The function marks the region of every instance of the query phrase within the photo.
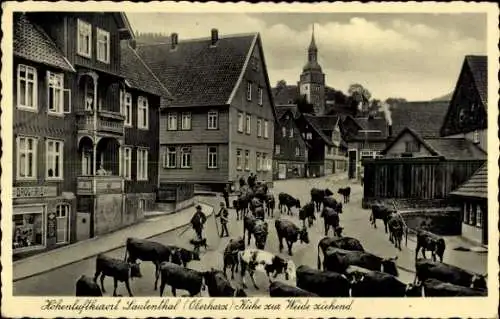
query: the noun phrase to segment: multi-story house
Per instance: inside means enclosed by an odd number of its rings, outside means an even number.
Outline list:
[[[160,122],[160,146],[161,162],[159,182],[160,191],[179,184],[189,184],[211,189],[219,189],[227,183],[236,181],[241,177],[247,177],[251,171],[256,173],[259,180],[272,182],[272,155],[274,147],[274,123],[276,118],[260,35],[256,34],[219,36],[218,30],[213,29],[209,38],[180,40],[177,33],[172,34],[169,43],[137,45],[139,54],[174,97],[173,104],[162,110]]]
[[[281,107],[276,107],[278,118],[275,124],[274,137],[273,173],[273,179],[284,179],[301,177],[305,177],[305,167],[308,156],[308,147],[295,122],[293,110]]]
[[[152,75],[134,52],[127,54],[129,48],[121,48],[121,42],[134,38],[125,14],[112,12],[100,13],[69,13],[31,12],[15,15],[14,50],[14,102],[16,107],[14,114],[14,216],[13,220],[14,232],[13,242],[14,254],[29,250],[38,251],[112,231],[142,218],[142,208],[146,208],[154,198],[157,151],[157,118],[161,94],[168,94],[159,84],[151,86]],[[122,62],[122,49],[125,53]]]

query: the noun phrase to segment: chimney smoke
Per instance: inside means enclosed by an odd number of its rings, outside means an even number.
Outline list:
[[[384,112],[387,123],[390,126],[392,126],[392,120],[390,108],[389,104],[385,102],[382,102],[382,104],[383,112]]]

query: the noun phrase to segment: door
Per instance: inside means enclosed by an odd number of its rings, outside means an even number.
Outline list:
[[[287,168],[286,164],[279,164],[278,180],[279,179],[284,179],[286,178]]]
[[[90,238],[90,213],[84,212],[77,212],[76,217],[76,240],[78,241],[85,240]]]
[[[349,170],[348,175],[349,175],[349,179],[353,179],[356,178],[356,172],[357,156],[357,152],[356,150],[353,150],[349,151],[349,161],[348,166]]]

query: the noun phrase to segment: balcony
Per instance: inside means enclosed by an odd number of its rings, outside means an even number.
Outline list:
[[[124,178],[119,176],[105,176],[81,176],[77,177],[77,195],[95,195],[100,194],[123,193],[124,191]]]
[[[105,111],[99,111],[96,116],[89,112],[80,113],[78,118],[77,125],[78,132],[81,134],[87,134],[94,131],[98,133],[113,134],[111,135],[124,136],[124,118],[118,113],[111,112]]]

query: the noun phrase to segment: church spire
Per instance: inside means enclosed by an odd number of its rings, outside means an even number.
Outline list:
[[[313,22],[312,29],[312,33],[311,40],[308,51],[310,52],[313,51],[317,51],[316,42],[315,44],[314,28],[314,24]]]

